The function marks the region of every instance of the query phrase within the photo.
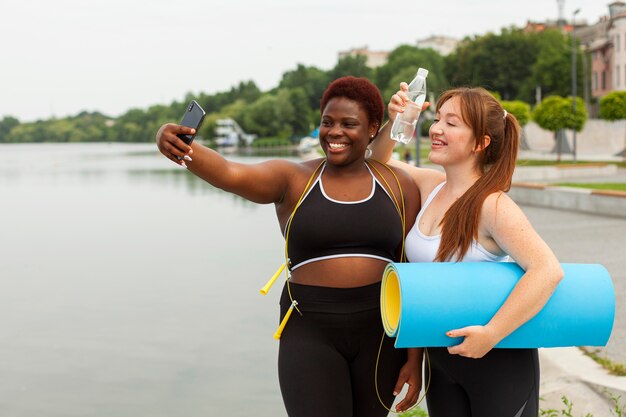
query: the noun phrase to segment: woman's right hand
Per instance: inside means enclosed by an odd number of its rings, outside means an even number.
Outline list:
[[[405,81],[400,84],[400,89],[392,96],[390,101],[388,105],[388,112],[389,120],[395,120],[398,113],[404,112],[404,108],[409,100],[408,91],[409,86]]]
[[[171,123],[168,123],[161,126],[156,135],[156,141],[159,151],[169,159],[179,165],[186,166],[184,160],[191,160],[190,155],[193,151],[190,145],[188,145],[177,136],[179,134],[195,134],[195,129]]]
[[[408,95],[409,85],[405,82],[400,82],[400,89],[392,96],[390,101],[388,105],[388,112],[389,120],[394,121],[398,113],[403,113],[406,105],[410,100]],[[422,107],[421,111],[425,110],[429,107],[430,103],[429,102],[425,102]]]

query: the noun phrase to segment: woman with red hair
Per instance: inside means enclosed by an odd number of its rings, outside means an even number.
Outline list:
[[[404,231],[411,227],[418,210],[419,198],[410,177],[401,170],[365,160],[366,148],[377,134],[383,118],[384,104],[377,88],[365,78],[345,77],[332,82],[321,99],[319,141],[326,156],[317,160],[298,163],[284,160],[273,160],[251,165],[229,161],[216,152],[195,142],[189,147],[176,134],[195,134],[192,129],[173,124],[163,125],[157,134],[158,149],[168,158],[214,186],[260,204],[273,203],[286,242],[290,275],[281,298],[281,318],[288,317],[280,342],[278,365],[281,390],[289,416],[364,417],[386,416],[394,397],[406,382],[410,386],[408,394],[397,406],[398,411],[404,411],[416,402],[421,383],[419,350],[396,350],[391,340],[385,337],[380,319],[379,295],[382,272],[388,262],[400,260],[403,248]],[[375,367],[382,341],[378,372]],[[289,315],[295,309],[302,314]]]
[[[423,202],[417,218],[406,239],[406,251],[409,262],[503,262],[511,257],[526,271],[505,302],[488,323],[450,330],[445,334],[452,338],[464,338],[460,344],[447,348],[428,348],[431,382],[426,396],[429,415],[433,417],[536,417],[538,413],[539,385],[539,367],[536,349],[494,349],[498,342],[537,314],[552,294],[563,275],[560,264],[548,246],[535,231],[522,211],[505,193],[509,190],[516,161],[520,130],[516,117],[507,112],[495,98],[482,88],[458,88],[444,92],[437,101],[436,116],[429,133],[431,144],[430,161],[445,168],[445,179],[437,171],[416,167],[397,161],[390,161],[390,165],[401,167],[412,176]],[[373,157],[383,161],[390,159],[393,146],[387,126],[373,147]],[[390,119],[402,112],[408,100],[408,85],[402,82],[401,89],[392,98],[388,107]]]

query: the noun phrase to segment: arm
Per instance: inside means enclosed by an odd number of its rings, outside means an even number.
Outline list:
[[[408,88],[408,84],[401,82],[399,91],[393,95],[388,105],[388,112],[390,121],[386,123],[380,130],[377,136],[370,147],[372,151],[371,159],[386,163],[391,166],[400,168],[408,173],[418,188],[423,201],[427,194],[438,184],[445,180],[445,175],[439,171],[432,169],[427,169],[413,166],[402,161],[396,160],[391,158],[394,147],[396,143],[391,137],[392,120],[395,120],[398,113],[404,111],[404,107],[409,99],[407,94]],[[431,103],[425,102],[422,111],[428,108]]]
[[[403,112],[405,106],[409,99],[407,93],[409,85],[404,82],[400,84],[400,89],[397,93],[393,95],[388,105],[388,113],[389,119],[379,131],[371,146],[372,154],[371,158],[385,163],[389,163],[391,159],[394,147],[396,142],[391,139],[391,127],[398,113]]]
[[[448,332],[448,336],[454,337],[465,336],[464,342],[448,349],[450,353],[471,357],[482,357],[500,341],[534,316],[541,310],[552,294],[563,276],[563,272],[559,263],[552,251],[536,232],[520,208],[506,194],[491,194],[484,203],[479,226],[488,237],[493,239],[498,246],[515,260],[525,272],[501,307],[485,326],[472,326]]]
[[[247,165],[226,160],[218,153],[193,141],[190,147],[175,135],[180,134],[193,134],[194,130],[186,127],[173,124],[166,124],[161,127],[157,133],[156,138],[158,148],[164,155],[177,164],[185,166],[193,173],[214,186],[236,194],[251,201],[263,204],[280,202],[287,191],[288,181],[294,165],[286,161],[275,160],[252,165]]]
[[[407,350],[407,361],[401,369],[397,382],[394,389],[394,396],[398,395],[406,382],[409,386],[407,393],[404,399],[396,405],[396,412],[403,412],[416,404],[422,385],[422,366],[424,349],[420,348],[411,348]]]

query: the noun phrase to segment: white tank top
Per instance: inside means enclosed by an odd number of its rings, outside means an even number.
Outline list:
[[[419,222],[425,210],[446,182],[437,185],[430,194],[421,209],[414,225],[407,235],[405,245],[407,259],[411,262],[433,262],[437,254],[441,240],[441,235],[428,236],[422,233],[419,229]],[[488,251],[474,239],[470,247],[462,260],[464,262],[477,262],[481,261],[502,262],[509,261],[509,255],[499,256]],[[451,261],[458,261],[454,256]]]

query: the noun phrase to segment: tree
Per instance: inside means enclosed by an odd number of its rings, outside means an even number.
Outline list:
[[[468,85],[479,85],[493,91],[497,91],[505,100],[513,100],[518,98],[520,90],[525,80],[531,76],[531,65],[536,60],[537,50],[529,35],[518,29],[502,29],[500,34],[490,33],[472,38],[465,38],[454,53],[445,58],[445,74],[453,86]]]
[[[604,119],[613,121],[626,119],[626,91],[615,91],[608,94],[600,99],[600,117]],[[621,155],[626,163],[626,147],[621,151]],[[626,143],[626,135],[625,137],[625,145]]]
[[[533,36],[533,40],[537,45],[539,52],[532,66],[532,72],[531,76],[527,81],[523,93],[524,98],[531,102],[536,86],[541,87],[543,96],[555,95],[566,96],[572,93],[572,80],[571,69],[572,53],[571,40],[568,35],[564,34],[557,30],[547,30]],[[577,91],[582,92],[582,79],[583,75],[582,66],[583,55],[578,49],[577,54]]]
[[[306,95],[310,107],[314,109],[318,109],[320,105],[320,100],[323,93],[326,89],[329,83],[329,76],[326,72],[314,67],[307,67],[299,63],[295,70],[285,72],[279,84],[278,88],[286,88],[290,89],[297,88],[302,88]]]
[[[294,110],[294,117],[290,123],[294,134],[300,136],[306,135],[310,132],[314,122],[311,119],[311,110],[308,104],[308,100],[305,91],[301,88],[293,88],[288,90],[288,98]]]
[[[9,133],[12,129],[20,124],[18,119],[14,117],[10,116],[5,116],[0,122],[0,143],[8,141],[6,139]]]
[[[356,56],[346,56],[338,60],[337,64],[333,69],[329,71],[330,80],[334,80],[346,76],[364,77],[371,80],[373,70],[366,65],[367,58],[361,54]]]
[[[445,58],[445,75],[453,86],[466,85],[480,85],[490,90],[499,92],[503,100],[520,100],[530,102],[534,101],[536,86],[541,87],[544,95],[568,95],[571,90],[571,38],[557,30],[547,30],[537,33],[526,33],[520,29],[511,28],[502,30],[500,34],[490,33],[472,38],[465,38],[454,53]],[[577,82],[580,87],[578,91],[582,91],[583,72],[579,69]],[[582,65],[582,56],[579,56],[578,65]]]
[[[522,101],[517,100],[515,101],[501,101],[501,104],[506,111],[511,114],[515,116],[522,129],[521,134],[520,147],[523,149],[530,149],[526,140],[524,127],[530,119],[531,115],[530,105]]]
[[[514,115],[522,127],[527,124],[531,117],[530,105],[528,103],[521,101],[518,100],[514,101],[502,101],[501,104],[505,110],[509,113]]]
[[[421,67],[429,70],[429,74],[427,80],[428,91],[438,95],[448,84],[444,76],[444,64],[442,56],[432,49],[421,49],[414,46],[406,45],[401,45],[389,53],[387,63],[376,69],[375,83],[381,91],[384,100],[388,101],[393,94],[399,89],[400,82],[405,82],[409,83],[415,78],[418,68]]]
[[[561,161],[561,155],[562,141],[556,133],[564,129],[572,129],[580,132],[584,126],[587,118],[587,113],[583,101],[578,96],[576,99],[576,113],[572,113],[572,99],[558,96],[549,96],[536,106],[533,112],[532,116],[539,126],[547,130],[554,132],[557,154],[557,160]]]
[[[250,133],[255,133],[262,137],[268,137],[273,136],[279,133],[282,127],[278,116],[278,101],[275,95],[266,94],[262,96],[255,102],[248,106],[247,110],[243,116],[244,124]]]

